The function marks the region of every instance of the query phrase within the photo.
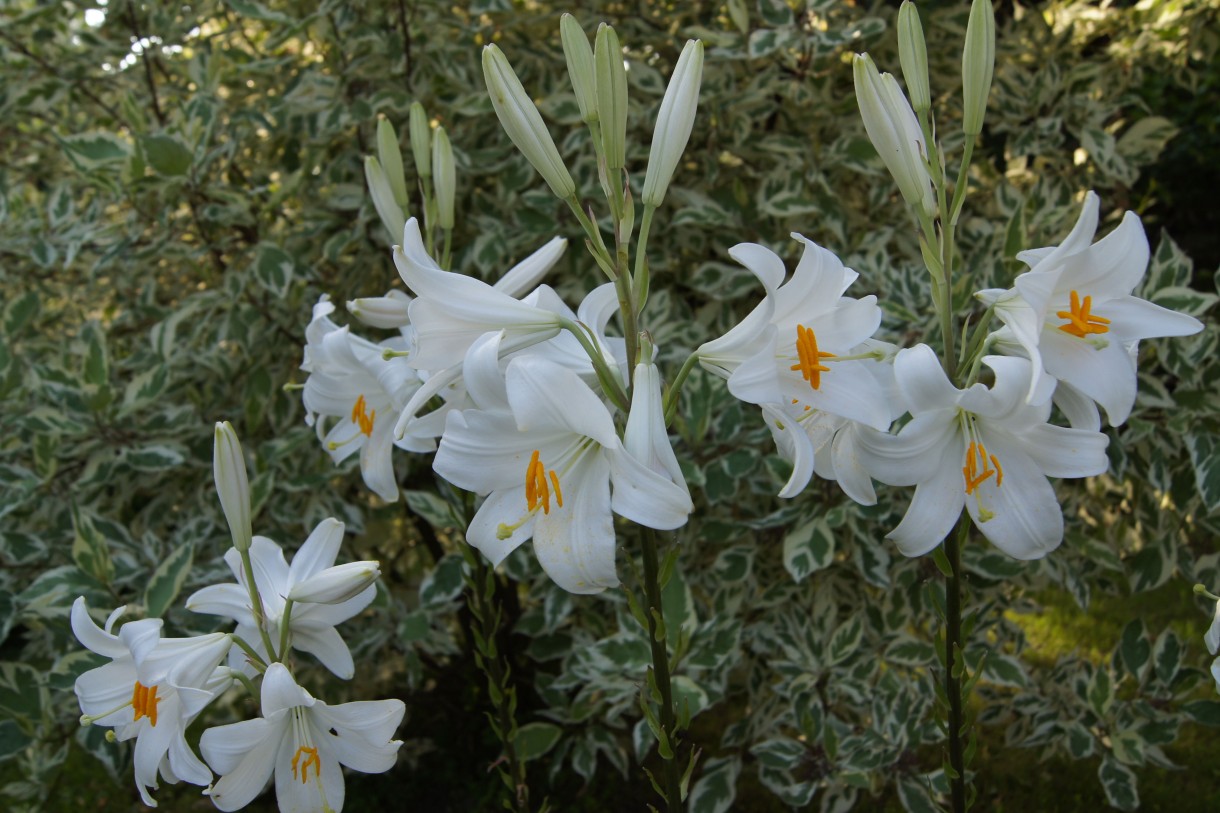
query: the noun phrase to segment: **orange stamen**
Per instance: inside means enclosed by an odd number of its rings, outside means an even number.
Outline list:
[[[836,354],[819,351],[814,330],[798,324],[796,347],[798,355],[798,363],[790,367],[791,370],[800,371],[804,380],[808,382],[814,390],[820,389],[820,373],[829,371],[830,368],[822,364],[821,360],[825,358],[834,358]]]
[[[548,471],[540,459],[540,454],[539,450],[534,450],[527,466],[525,484],[527,507],[532,513],[540,506],[545,514],[549,514],[551,492],[554,491],[557,507],[563,507],[563,498],[557,473],[553,470]]]
[[[300,780],[303,784],[307,782],[308,767],[312,764],[315,769],[315,777],[320,777],[320,758],[316,748],[300,746],[297,750],[293,757],[291,762],[294,778],[297,777],[298,765],[300,769]],[[302,763],[301,758],[303,754],[307,756]]]
[[[966,494],[972,494],[978,486],[994,475],[996,479],[997,488],[1002,484],[1003,472],[998,460],[994,455],[990,455],[981,443],[971,442],[968,448],[965,461],[965,465],[962,469],[966,487]],[[992,464],[993,468],[988,468],[988,461]]]
[[[1070,310],[1055,312],[1058,317],[1068,321],[1058,329],[1081,338],[1090,334],[1102,334],[1109,331],[1110,320],[1090,313],[1091,305],[1091,296],[1085,296],[1082,303],[1077,291],[1073,289],[1070,293]]]
[[[156,686],[146,687],[137,681],[134,685],[131,704],[135,713],[133,720],[137,721],[143,717],[148,717],[151,725],[155,727],[157,723],[157,705],[159,701]]]
[[[351,414],[351,420],[359,426],[361,432],[366,436],[371,436],[376,414],[375,409],[370,413],[367,409],[367,403],[363,394],[361,394],[356,401]]]

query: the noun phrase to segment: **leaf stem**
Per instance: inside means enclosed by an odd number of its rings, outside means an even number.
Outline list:
[[[669,756],[661,753],[664,763],[664,773],[663,782],[668,812],[677,813],[682,810],[681,769],[677,759],[678,731],[671,682],[661,592],[656,536],[654,529],[640,526],[643,555],[644,583],[647,604],[646,613],[647,629],[652,656],[652,670],[660,697],[661,713],[660,721],[662,733],[668,742]]]

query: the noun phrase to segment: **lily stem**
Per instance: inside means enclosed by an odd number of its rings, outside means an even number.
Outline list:
[[[950,778],[952,813],[966,813],[966,770],[962,738],[963,710],[962,679],[965,673],[965,663],[957,664],[957,658],[963,658],[962,611],[961,547],[967,537],[970,520],[964,516],[959,521],[959,528],[945,539],[945,554],[950,566],[950,573],[946,575],[946,606],[945,687],[948,705],[949,762],[953,772]]]
[[[644,583],[647,603],[646,616],[656,686],[660,695],[661,729],[669,744],[669,756],[662,755],[664,762],[663,786],[665,790],[668,812],[675,813],[682,810],[680,766],[677,757],[677,720],[674,705],[663,615],[656,535],[652,528],[640,526],[643,551]]]
[[[254,575],[251,558],[248,549],[240,551],[243,566],[243,570],[249,593],[254,620],[259,632],[269,660],[274,662],[280,659],[277,655],[266,626],[265,611],[258,590]]]

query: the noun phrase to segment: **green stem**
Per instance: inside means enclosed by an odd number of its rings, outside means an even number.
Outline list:
[[[236,670],[231,670],[231,676],[236,680],[242,684],[247,691],[253,701],[257,703],[260,699],[260,695],[249,678],[244,674]]]
[[[665,396],[663,406],[663,412],[667,426],[671,423],[676,412],[682,388],[686,379],[698,361],[698,356],[692,353],[683,364]]]
[[[294,603],[292,599],[286,599],[284,613],[281,619],[280,625],[279,658],[281,661],[286,657],[288,650],[290,630],[290,622],[291,614]]]
[[[266,628],[265,614],[254,576],[251,559],[248,548],[239,552],[242,560],[243,570],[250,598],[253,616],[263,644],[266,649],[268,658],[272,661],[277,660],[275,650],[272,644],[270,636]]]
[[[261,672],[265,672],[268,666],[259,653],[247,642],[239,636],[234,635],[233,640],[243,651],[254,666]]]
[[[643,214],[636,249],[633,277],[633,284],[638,299],[635,304],[637,317],[641,314],[647,300],[650,287],[650,270],[646,258],[646,251],[650,233],[651,223],[656,209],[656,205],[646,205]]]
[[[604,393],[614,402],[616,406],[624,411],[629,411],[629,400],[619,381],[617,376],[611,369],[591,338],[582,325],[566,318],[561,318],[561,326],[572,334],[582,346],[592,363]]]
[[[647,602],[646,617],[653,664],[653,672],[661,699],[661,728],[669,742],[671,753],[667,759],[662,755],[664,766],[663,785],[667,799],[667,808],[670,813],[677,813],[682,810],[680,766],[677,757],[677,722],[673,697],[665,632],[658,632],[658,618],[665,629],[660,582],[656,535],[651,528],[640,526],[643,551],[644,583]]]
[[[964,651],[961,626],[962,581],[961,574],[961,549],[967,539],[970,525],[970,518],[964,514],[960,517],[957,531],[945,538],[945,554],[950,566],[950,574],[946,576],[946,640],[945,653],[946,663],[945,686],[948,703],[949,762],[955,776],[950,776],[951,810],[955,813],[966,813],[966,770],[963,746],[963,705],[962,678],[965,673],[965,663],[958,664],[956,660]]]

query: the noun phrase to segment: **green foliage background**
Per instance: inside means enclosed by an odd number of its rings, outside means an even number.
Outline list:
[[[503,790],[490,766],[500,751],[483,715],[491,707],[471,652],[469,612],[463,607],[460,498],[403,454],[397,462],[407,506],[381,504],[350,464],[333,468],[284,385],[304,380],[298,366],[311,305],[323,292],[340,302],[400,286],[387,253],[390,242],[363,187],[362,158],[371,152],[377,116],[386,116],[404,133],[409,102],[419,100],[452,137],[459,169],[456,269],[491,279],[556,233],[574,238],[580,229],[499,131],[477,66],[481,45],[496,41],[539,101],[583,194],[593,197],[598,184],[573,95],[567,86],[557,28],[560,11],[572,10],[589,33],[601,19],[614,23],[628,52],[631,97],[629,164],[642,177],[651,127],[670,70],[685,39],[698,36],[708,47],[700,114],[682,167],[653,229],[651,327],[671,375],[686,353],[742,316],[761,294],[749,273],[727,261],[727,248],[754,240],[792,258],[797,230],[837,252],[862,276],[859,288],[878,293],[890,339],[906,344],[933,333],[916,232],[858,123],[849,54],[868,49],[883,70],[898,71],[892,24],[897,6],[811,1],[611,4],[566,10],[548,2],[12,2],[0,9],[0,804],[14,810],[136,809],[127,748],[79,728],[74,677],[97,664],[75,642],[65,620],[77,594],[95,608],[164,615],[177,634],[211,631],[210,617],[192,616],[180,600],[201,585],[228,578],[219,557],[228,543],[211,476],[211,423],[231,420],[248,452],[258,531],[293,549],[318,520],[337,515],[351,531],[346,557],[383,562],[384,590],[348,633],[359,673],[350,685],[307,672],[308,686],[329,700],[400,696],[408,706],[400,764],[387,777],[351,777],[350,803],[404,804],[422,810],[498,809]],[[1220,713],[1201,638],[1211,610],[1189,594],[1196,580],[1220,589],[1220,449],[1218,449],[1216,279],[1210,200],[1218,150],[1216,0],[1000,5],[996,82],[961,232],[971,277],[956,293],[963,309],[974,289],[1009,284],[1021,248],[1058,242],[1075,218],[1078,193],[1092,187],[1100,193],[1111,223],[1130,207],[1145,217],[1155,254],[1143,296],[1193,314],[1208,324],[1197,337],[1147,343],[1141,354],[1141,396],[1129,424],[1111,433],[1111,474],[1059,486],[1070,528],[1062,549],[1040,562],[1016,562],[973,540],[966,552],[970,607],[978,611],[968,657],[989,653],[978,689],[982,810],[1090,810],[1104,804],[1211,811],[1220,801],[1214,740]],[[863,509],[816,480],[801,498],[783,503],[773,497],[786,477],[758,415],[730,397],[719,383],[696,373],[675,426],[698,511],[675,539],[681,548],[665,615],[689,642],[677,668],[693,716],[691,738],[703,750],[691,810],[929,809],[925,786],[941,784],[930,604],[940,579],[930,559],[904,560],[881,538],[905,510],[905,497]],[[648,651],[620,595],[572,598],[545,580],[526,550],[511,558],[498,586],[508,617],[500,645],[510,652],[534,798],[549,796],[558,810],[639,810],[651,795],[637,763],[655,761],[637,703]],[[923,5],[940,136],[952,151],[958,137],[960,45],[967,7],[954,1]],[[596,282],[595,267],[574,247],[548,281],[574,303]],[[161,788],[169,809],[210,809],[196,788]],[[252,712],[243,700],[210,712],[209,723]],[[636,550],[624,537],[620,573]]]

